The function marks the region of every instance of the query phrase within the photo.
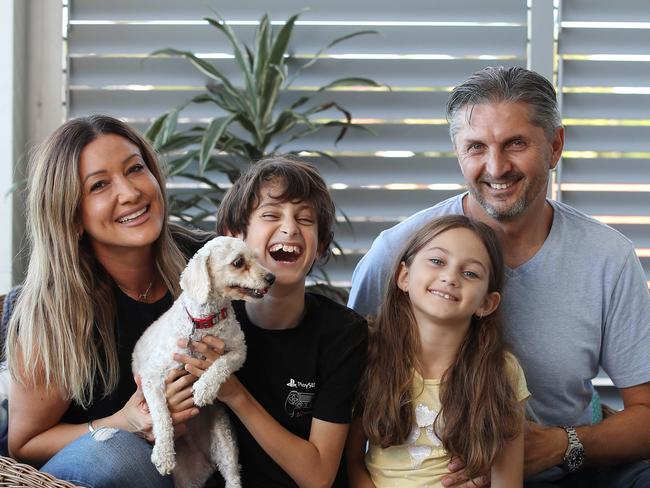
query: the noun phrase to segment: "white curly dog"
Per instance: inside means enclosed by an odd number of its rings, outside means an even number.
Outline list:
[[[225,408],[220,403],[201,409],[200,414],[188,421],[186,434],[176,441],[175,453],[173,427],[165,396],[165,379],[169,371],[184,366],[173,359],[173,353],[192,354],[191,350],[179,347],[177,341],[182,338],[198,341],[209,333],[224,340],[226,352],[213,363],[193,385],[193,399],[196,406],[201,407],[212,404],[222,383],[244,364],[246,352],[244,336],[231,305],[231,300],[257,300],[262,298],[274,281],[275,276],[258,263],[252,250],[240,239],[221,236],[211,240],[202,247],[190,261],[181,276],[180,284],[183,291],[172,307],[148,328],[136,344],[133,354],[133,372],[141,376],[142,389],[151,414],[155,439],[151,460],[161,474],[166,475],[173,471],[175,487],[201,487],[217,467],[225,480],[227,488],[240,488],[237,444]]]

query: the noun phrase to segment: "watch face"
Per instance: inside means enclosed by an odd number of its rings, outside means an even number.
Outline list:
[[[569,471],[575,471],[579,469],[583,462],[584,458],[584,449],[578,446],[574,446],[570,451],[565,457],[565,465]]]

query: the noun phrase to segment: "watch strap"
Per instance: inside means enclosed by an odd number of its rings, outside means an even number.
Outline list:
[[[584,447],[582,444],[574,427],[568,426],[563,426],[568,438],[568,444],[563,461],[563,467],[569,471],[574,472],[581,468],[584,458]]]

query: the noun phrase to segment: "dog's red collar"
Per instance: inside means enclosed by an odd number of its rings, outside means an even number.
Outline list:
[[[192,316],[187,309],[185,309],[190,319],[193,323],[195,329],[201,329],[210,328],[214,326],[217,322],[226,318],[228,314],[228,310],[224,306],[220,311],[210,315],[206,317],[198,318]]]

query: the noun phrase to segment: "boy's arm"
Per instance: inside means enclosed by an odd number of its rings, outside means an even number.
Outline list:
[[[348,479],[350,488],[376,488],[365,465],[365,448],[367,439],[363,433],[360,419],[355,419],[350,426],[350,430],[346,444],[346,454],[348,473]]]
[[[313,418],[308,441],[286,430],[259,404],[239,381],[235,375],[231,375],[229,379],[220,388],[218,398],[223,402],[235,413],[260,446],[301,488],[328,487],[334,482],[338,469],[349,425],[329,422]]]
[[[491,488],[498,488],[521,487],[523,483],[524,459],[524,416],[525,400],[521,404],[521,419],[519,432],[516,437],[509,441],[505,445],[497,456],[491,470]]]

